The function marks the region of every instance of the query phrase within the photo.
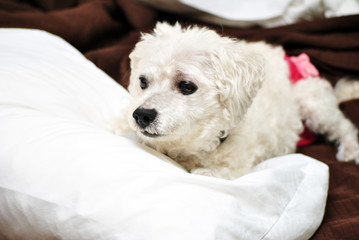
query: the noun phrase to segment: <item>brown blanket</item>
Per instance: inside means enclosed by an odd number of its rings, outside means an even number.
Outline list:
[[[129,62],[128,55],[140,35],[140,31],[150,31],[157,20],[165,20],[170,22],[179,21],[189,24],[194,22],[182,17],[168,14],[150,9],[129,0],[4,0],[0,0],[0,27],[17,27],[42,29],[60,36],[78,49],[89,59],[123,86],[127,87],[129,72]],[[347,76],[359,78],[359,15],[307,22],[271,29],[246,29],[214,27],[218,32],[235,37],[250,40],[265,40],[271,43],[282,45],[289,55],[297,55],[305,51],[324,77],[327,77],[334,85],[339,77]],[[314,144],[298,149],[298,152],[304,153],[328,164],[330,168],[330,186],[325,216],[322,224],[312,239],[318,240],[339,239],[359,239],[359,167],[352,163],[340,163],[335,160],[336,147],[320,138]],[[354,100],[341,104],[341,108],[348,117],[359,127],[359,100]]]

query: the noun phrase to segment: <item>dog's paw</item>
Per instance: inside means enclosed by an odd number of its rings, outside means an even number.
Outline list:
[[[201,175],[205,176],[214,177],[220,178],[221,177],[217,170],[206,168],[195,168],[197,169],[192,169],[190,172],[193,174]]]
[[[125,114],[121,115],[115,119],[114,119],[106,124],[106,130],[116,135],[120,135],[124,133],[126,133],[132,131],[128,122],[127,118]]]
[[[339,161],[348,162],[353,161],[357,164],[359,164],[359,145],[356,139],[354,138],[346,137],[348,138],[343,139],[339,145],[338,150],[338,152],[336,156]]]

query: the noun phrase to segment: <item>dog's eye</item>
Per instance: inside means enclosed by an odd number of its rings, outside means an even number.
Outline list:
[[[189,95],[194,93],[198,88],[193,82],[189,81],[182,81],[178,83],[178,87],[182,94],[185,95]]]
[[[148,86],[147,80],[145,76],[141,75],[139,78],[140,82],[140,85],[141,89],[146,89]]]

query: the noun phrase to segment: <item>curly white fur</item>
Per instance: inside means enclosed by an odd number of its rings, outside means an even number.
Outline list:
[[[179,24],[172,26],[166,23],[158,23],[152,34],[143,34],[130,56],[131,62],[131,73],[129,90],[133,98],[128,118],[130,125],[145,143],[166,154],[181,164],[189,171],[200,174],[217,176],[229,179],[237,178],[249,171],[251,167],[265,159],[294,152],[300,134],[303,129],[302,120],[315,132],[327,134],[330,140],[339,143],[338,159],[344,161],[359,160],[359,148],[356,129],[350,121],[346,119],[337,107],[337,102],[330,85],[325,80],[318,78],[310,78],[292,85],[289,80],[289,70],[284,57],[285,53],[281,47],[275,47],[262,42],[251,43],[221,36],[209,29],[197,27],[182,28]],[[139,126],[132,113],[138,108],[155,110],[157,114],[155,119],[146,126]],[[193,94],[183,95],[177,84],[183,81],[190,82],[199,87]],[[146,86],[142,90],[140,81],[141,77],[146,79]],[[226,138],[225,142],[221,143],[221,139]]]

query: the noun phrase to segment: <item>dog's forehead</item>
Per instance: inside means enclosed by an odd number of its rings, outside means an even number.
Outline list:
[[[209,70],[209,60],[208,56],[199,52],[189,52],[185,50],[184,51],[170,52],[160,52],[156,55],[151,57],[145,57],[141,58],[139,66],[141,74],[146,75],[150,77],[156,78],[156,82],[161,79],[167,81],[168,79],[180,81],[181,80],[196,81],[200,82],[205,81],[207,82],[210,76],[206,76]]]

